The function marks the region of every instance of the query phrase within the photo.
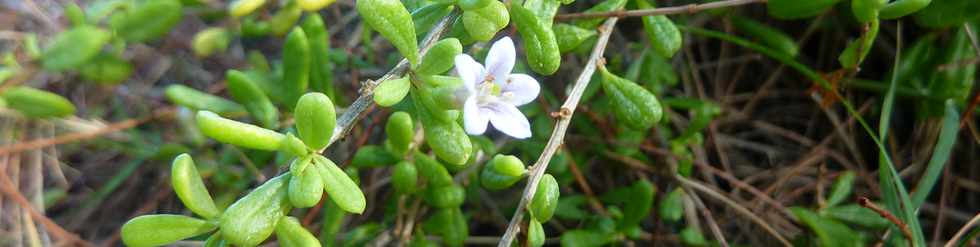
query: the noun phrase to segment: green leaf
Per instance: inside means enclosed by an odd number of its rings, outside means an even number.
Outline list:
[[[260,7],[265,4],[266,0],[236,0],[228,5],[228,10],[231,15],[232,16],[237,18],[245,16],[253,12]]]
[[[623,220],[620,222],[621,226],[630,226],[640,224],[649,214],[654,202],[654,196],[656,189],[653,184],[646,180],[639,180],[630,187],[630,200],[626,201],[623,208]]]
[[[417,9],[411,13],[413,20],[415,31],[418,34],[422,34],[432,29],[432,27],[451,12],[455,7],[449,3],[433,3]]]
[[[848,223],[874,229],[882,229],[892,225],[892,223],[872,210],[853,203],[843,205],[828,207],[821,210],[820,214],[824,216]]]
[[[426,108],[416,101],[416,104],[423,127],[426,142],[429,146],[439,158],[458,168],[465,166],[472,153],[472,144],[462,127],[456,121],[448,122],[441,121],[431,116]]]
[[[512,5],[511,10],[511,18],[520,33],[524,43],[528,66],[535,72],[544,75],[549,75],[555,73],[560,66],[561,60],[560,51],[558,47],[556,38],[549,25],[545,25],[546,20],[541,20],[532,12],[519,5]]]
[[[394,45],[401,54],[413,65],[417,65],[419,58],[415,28],[411,16],[400,0],[357,0],[356,5],[357,11],[367,24],[373,29],[377,31]]]
[[[528,206],[530,210],[531,216],[541,222],[546,222],[551,219],[558,204],[558,200],[560,195],[559,186],[554,177],[549,174],[544,174],[541,178],[533,198]]]
[[[458,206],[453,208],[448,208],[438,209],[430,218],[426,223],[427,228],[435,228],[435,233],[439,234],[442,238],[443,243],[447,246],[462,246],[469,233],[466,219]]]
[[[101,84],[102,85],[116,85],[128,79],[133,70],[133,66],[127,61],[114,55],[104,53],[96,56],[80,67],[78,68],[79,72],[83,79]]]
[[[431,47],[423,58],[421,64],[415,70],[417,73],[425,75],[437,75],[446,72],[454,66],[454,58],[462,52],[462,46],[459,40],[455,38],[447,38],[439,41]],[[404,89],[404,93],[407,94],[408,88]]]
[[[110,38],[110,33],[94,26],[85,25],[72,28],[57,35],[51,43],[44,50],[41,56],[41,64],[44,69],[54,71],[77,68],[81,66],[99,54],[105,44],[109,42]]]
[[[584,11],[584,13],[594,13],[607,12],[622,9],[626,4],[628,0],[606,0]],[[576,20],[571,23],[582,28],[587,29],[594,30],[606,19],[602,18],[594,18],[590,19],[586,19]]]
[[[835,220],[823,217],[805,208],[794,207],[789,209],[797,219],[806,225],[818,236],[821,246],[863,246],[864,244],[860,236],[846,225]]]
[[[315,164],[323,181],[324,188],[332,201],[339,207],[345,211],[352,213],[360,214],[364,211],[366,204],[366,200],[363,193],[355,182],[342,170],[334,163],[325,157],[318,155],[314,157]]]
[[[531,218],[529,222],[528,230],[527,235],[527,240],[528,246],[535,247],[539,247],[544,245],[546,237],[544,230],[540,222],[533,218]]]
[[[291,32],[290,29],[297,29],[301,27],[294,27],[296,23],[302,15],[303,11],[295,1],[288,1],[285,5],[278,9],[272,17],[267,20],[268,28],[271,33],[278,36]]]
[[[277,222],[292,208],[287,200],[288,182],[291,176],[287,173],[269,180],[231,205],[220,218],[220,228],[223,239],[235,245],[242,246],[256,246],[261,243],[274,232]]]
[[[462,15],[462,23],[465,28],[466,33],[475,40],[480,41],[488,41],[492,39],[496,33],[507,26],[510,22],[509,13],[505,4],[496,0],[492,0],[485,7],[473,10],[464,11]]]
[[[324,189],[323,181],[319,173],[316,169],[303,169],[297,173],[293,173],[288,185],[288,199],[293,206],[297,208],[306,208],[315,206],[321,199]],[[307,164],[311,161],[307,159],[304,159]]]
[[[247,148],[273,151],[279,149],[281,143],[285,136],[272,130],[265,129],[261,127],[224,118],[210,111],[199,111],[196,116],[196,122],[198,127],[204,135],[214,139],[220,142]]]
[[[335,2],[335,0],[298,0],[298,2],[301,8],[305,11],[311,12],[315,12]]]
[[[659,214],[662,219],[673,222],[680,220],[683,215],[683,202],[685,194],[682,188],[676,188],[665,196],[660,203]]]
[[[879,27],[879,20],[871,20],[869,30],[861,36],[858,40],[851,41],[839,57],[838,60],[844,68],[854,68],[861,64],[873,46]],[[861,54],[858,54],[859,50]]]
[[[0,98],[6,103],[4,107],[13,109],[27,117],[32,118],[64,117],[74,114],[76,107],[67,99],[59,95],[46,91],[40,90],[25,86],[13,86],[0,94]]]
[[[221,211],[217,208],[212,199],[199,174],[195,164],[191,156],[185,153],[176,157],[173,162],[171,170],[171,181],[174,191],[187,208],[193,212],[207,219],[212,219],[220,215]]]
[[[573,25],[560,23],[553,26],[552,29],[556,37],[557,44],[561,53],[566,53],[572,51],[589,39],[595,37],[598,33],[594,30],[586,29]]]
[[[406,77],[385,80],[380,83],[375,89],[373,96],[374,101],[379,105],[385,107],[390,107],[402,101],[411,89],[411,85],[410,78],[406,76]]]
[[[284,98],[283,99],[288,108],[295,108],[298,100],[306,91],[309,84],[309,77],[311,64],[310,49],[308,42],[308,38],[303,30],[299,27],[294,27],[292,31],[287,35],[283,49],[282,67],[283,67],[281,86]]]
[[[851,8],[854,15],[857,20],[862,23],[866,23],[873,20],[878,18],[879,9],[883,7],[887,0],[851,0]]]
[[[649,41],[655,51],[660,55],[668,58],[672,57],[681,47],[683,43],[682,36],[680,32],[670,19],[664,15],[658,15],[656,16],[646,16],[642,17],[642,22]],[[646,0],[635,0],[639,9],[654,9],[655,7]]]
[[[924,8],[930,4],[931,0],[894,0],[889,3],[881,9],[880,14],[881,19],[894,19],[902,17],[906,15],[911,14],[919,10]]]
[[[196,56],[201,57],[208,57],[216,53],[224,53],[230,42],[230,32],[223,28],[219,27],[213,27],[202,30],[196,33],[192,39],[191,46]]]
[[[453,183],[453,179],[446,168],[435,159],[434,159],[429,156],[422,153],[417,152],[413,155],[418,169],[422,178],[426,180],[428,185],[432,187],[438,187],[451,185]]]
[[[607,234],[594,231],[580,229],[576,229],[564,232],[560,238],[561,246],[568,247],[596,247],[605,245],[613,241],[613,237]]]
[[[394,166],[391,177],[392,186],[401,194],[411,194],[416,192],[418,188],[418,172],[415,165],[413,163],[406,161],[401,161]]]
[[[554,17],[561,3],[557,0],[526,0],[523,4],[524,8],[534,13],[544,26],[546,28],[550,29],[552,26]]]
[[[812,0],[808,1],[788,0],[770,0],[766,3],[768,14],[778,19],[798,19],[809,18],[820,14],[824,12],[841,0]]]
[[[168,33],[182,19],[181,2],[177,0],[155,0],[153,1],[145,1],[135,7],[116,13],[110,18],[109,25],[114,31],[116,35],[130,42],[144,42],[156,40]]]
[[[337,96],[334,90],[333,83],[333,62],[329,59],[330,39],[325,25],[320,15],[308,15],[301,24],[301,27],[307,36],[310,55],[310,73],[308,81],[309,88],[315,92],[320,92],[325,94],[333,100],[338,100],[337,104],[343,104]]]
[[[508,188],[523,178],[527,171],[523,162],[515,156],[511,155],[505,155],[497,154],[484,166],[480,175],[480,181],[483,187],[492,190],[500,190]]]
[[[970,0],[945,0],[934,2],[915,14],[914,19],[917,24],[924,27],[939,28],[958,26],[970,20],[976,20],[980,15],[980,1]]]
[[[707,246],[708,244],[703,235],[700,231],[695,228],[691,227],[686,227],[681,230],[679,234],[681,241],[686,246]]]
[[[828,198],[826,207],[831,207],[836,205],[846,200],[851,193],[855,177],[855,173],[852,171],[846,171],[840,175],[834,184]]]
[[[606,70],[604,66],[599,67],[602,78],[602,87],[604,91],[612,100],[613,110],[619,120],[623,121],[629,127],[640,130],[649,128],[661,119],[662,113],[662,109],[659,102],[656,97],[646,89],[638,85],[634,82],[619,77]]]
[[[298,101],[294,111],[296,126],[300,139],[312,149],[317,150],[324,149],[332,137],[336,124],[336,115],[334,106],[331,100],[325,95],[321,93],[313,92],[303,95]]]
[[[250,115],[264,127],[272,129],[277,128],[279,123],[279,112],[275,105],[270,100],[263,90],[246,74],[236,70],[228,70],[226,73],[226,79],[228,90],[234,100],[243,105]]]
[[[733,16],[731,19],[734,26],[740,31],[745,33],[748,37],[752,37],[756,39],[762,44],[784,53],[794,58],[798,53],[798,47],[794,39],[785,33],[777,29],[771,27],[763,23],[747,18],[740,16]]]
[[[462,10],[466,11],[470,11],[478,9],[485,7],[490,4],[492,4],[490,3],[497,0],[458,0],[460,1],[456,1],[456,3]]]
[[[216,229],[216,225],[210,222],[182,215],[171,215],[162,214],[158,215],[145,215],[134,218],[126,222],[120,230],[123,243],[128,246],[157,246],[166,245],[184,239],[203,234]]]
[[[464,202],[465,196],[465,190],[460,186],[453,184],[443,186],[433,186],[428,188],[425,198],[428,204],[436,208],[458,208]]]
[[[385,132],[387,136],[387,145],[398,155],[406,155],[414,138],[415,131],[414,126],[414,122],[410,115],[407,112],[399,111],[391,114],[389,117],[385,127]]]
[[[399,161],[399,158],[389,152],[380,146],[374,145],[365,145],[358,149],[351,161],[351,166],[357,168],[378,167],[394,165],[395,163]]]
[[[281,217],[276,225],[275,232],[280,245],[284,247],[317,247],[322,246],[317,238],[300,224],[299,220],[294,217],[284,216]]]
[[[204,110],[218,113],[223,115],[225,114],[245,112],[245,110],[241,105],[223,98],[207,93],[179,84],[171,84],[165,90],[165,95],[169,100],[175,104],[186,107],[192,110]]]

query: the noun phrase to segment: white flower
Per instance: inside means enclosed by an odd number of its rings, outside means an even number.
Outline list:
[[[529,121],[517,107],[531,102],[538,96],[540,89],[538,82],[530,76],[525,74],[511,74],[515,61],[515,50],[513,41],[508,37],[504,37],[493,44],[489,51],[485,62],[486,67],[478,63],[470,55],[462,54],[455,56],[455,70],[463,80],[467,94],[463,107],[463,119],[466,132],[473,135],[483,134],[487,128],[488,122],[498,130],[510,136],[521,139],[531,137],[531,131]]]

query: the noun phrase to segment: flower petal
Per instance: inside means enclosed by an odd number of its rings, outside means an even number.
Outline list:
[[[522,112],[514,106],[506,103],[498,102],[487,105],[489,109],[493,110],[494,114],[490,119],[490,123],[494,126],[494,128],[506,134],[515,138],[522,139],[528,138],[532,135],[529,122]]]
[[[455,69],[458,75],[463,79],[465,87],[471,92],[475,91],[475,85],[479,82],[483,80],[483,78],[481,78],[485,73],[484,67],[473,59],[472,57],[466,54],[458,54],[454,59],[455,65]]]
[[[532,77],[525,74],[510,74],[506,81],[501,87],[501,92],[507,96],[503,98],[509,103],[518,106],[526,104],[533,101],[540,94],[540,84]]]
[[[476,98],[477,97],[473,96],[466,99],[463,108],[463,118],[464,128],[468,134],[474,135],[478,135],[483,134],[486,130],[488,123],[490,115],[485,113],[481,108],[477,106]]]
[[[516,53],[514,44],[510,37],[504,37],[494,43],[488,53],[485,61],[487,74],[493,76],[495,81],[501,82],[507,79],[514,66],[516,58]]]

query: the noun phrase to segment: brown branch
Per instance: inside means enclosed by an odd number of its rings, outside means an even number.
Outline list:
[[[509,223],[508,228],[498,244],[498,247],[509,247],[518,233],[527,205],[533,197],[538,184],[554,154],[562,146],[565,133],[570,123],[571,118],[587,85],[596,69],[598,61],[601,59],[611,34],[618,19],[614,17],[609,19],[598,29],[600,33],[599,39],[593,49],[588,61],[580,75],[577,79],[568,97],[562,105],[557,115],[558,120],[554,129],[542,153],[534,165],[529,168],[530,172],[530,176],[514,214]]]
[[[888,211],[884,209],[872,202],[866,197],[861,197],[858,201],[859,205],[866,208],[870,209],[878,214],[882,217],[888,220],[894,224],[899,228],[902,233],[904,237],[910,241],[913,241],[912,233],[908,225],[903,222],[894,215]]]
[[[22,195],[15,189],[13,183],[8,176],[5,168],[0,168],[0,193],[4,194],[12,199],[29,213],[32,218],[39,221],[49,230],[55,235],[65,240],[85,246],[92,246],[92,244],[82,239],[73,233],[67,231],[52,220],[41,213]]]
[[[693,14],[702,11],[712,9],[757,3],[764,3],[768,0],[728,0],[701,4],[689,4],[680,6],[633,10],[617,10],[605,12],[591,12],[575,13],[556,15],[555,20],[587,19],[617,17],[617,18],[647,16],[685,14]]]
[[[109,125],[99,129],[83,132],[77,132],[58,136],[51,138],[39,139],[21,143],[17,143],[4,146],[0,146],[0,155],[4,155],[42,148],[50,146],[74,142],[99,137],[108,134],[135,127],[141,124],[157,118],[170,115],[174,112],[173,108],[169,108],[158,111],[150,116],[139,118],[120,121]]]
[[[969,229],[974,225],[980,222],[980,214],[977,214],[959,230],[957,232],[944,246],[945,247],[953,247],[958,241],[967,231]]]

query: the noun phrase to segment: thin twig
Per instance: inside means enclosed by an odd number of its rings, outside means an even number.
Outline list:
[[[757,3],[765,3],[767,0],[728,0],[701,4],[689,4],[680,6],[655,8],[651,9],[629,10],[617,10],[605,12],[579,13],[562,14],[555,17],[556,20],[585,19],[603,18],[610,17],[616,17],[620,18],[625,17],[654,16],[659,15],[692,14],[706,10],[720,8]]]
[[[410,65],[407,59],[402,59],[397,65],[384,75],[376,80],[367,80],[361,83],[360,96],[338,117],[336,126],[332,136],[329,141],[327,147],[338,140],[348,135],[355,123],[367,109],[374,105],[373,96],[375,87],[385,80],[394,79],[405,75],[408,70]],[[428,51],[448,28],[450,20],[454,19],[457,14],[452,14],[445,17],[430,31],[428,35],[422,42],[420,52],[420,57],[425,55]],[[326,148],[320,150],[321,154]]]
[[[950,247],[955,246],[959,239],[963,237],[963,236],[967,231],[969,229],[974,225],[980,222],[980,214],[977,214],[959,230],[957,232],[944,246],[945,247]]]
[[[785,246],[794,246],[782,236],[771,226],[764,220],[736,202],[722,194],[713,190],[706,186],[678,175],[674,177],[675,179],[686,186],[699,191],[722,202],[749,219],[760,226]]]
[[[905,238],[911,242],[913,239],[911,231],[908,225],[903,222],[894,215],[887,210],[882,208],[865,197],[861,197],[858,201],[859,205],[866,208],[870,209],[878,214],[882,217],[888,220],[897,226],[900,230]]]
[[[170,115],[174,112],[173,108],[169,108],[161,110],[150,116],[136,119],[129,119],[111,124],[99,129],[85,132],[77,132],[49,138],[34,140],[26,142],[0,146],[0,155],[4,155],[42,148],[50,146],[85,140],[128,129],[157,118]]]
[[[530,169],[528,181],[518,205],[505,233],[498,244],[498,247],[509,247],[513,241],[520,229],[520,224],[523,220],[524,212],[527,205],[533,197],[538,184],[546,169],[552,157],[563,144],[564,135],[570,123],[571,118],[587,85],[596,69],[598,63],[602,56],[618,18],[609,18],[598,30],[602,33],[593,49],[588,61],[574,85],[568,97],[562,105],[557,115],[558,120],[554,129],[542,153],[535,163]]]

